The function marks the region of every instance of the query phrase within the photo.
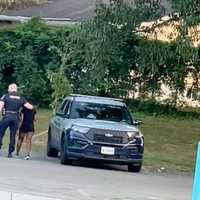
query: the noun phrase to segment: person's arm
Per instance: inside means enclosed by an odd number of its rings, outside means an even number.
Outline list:
[[[25,107],[28,109],[32,110],[33,109],[33,105],[27,102],[24,104],[24,108]]]
[[[1,113],[4,107],[5,102],[4,104],[4,102],[0,100],[0,113]]]
[[[20,128],[23,122],[23,119],[24,115],[22,111],[22,109],[19,114],[19,122],[18,127],[17,136],[19,137],[20,132]]]
[[[24,112],[23,109],[22,109],[19,114],[19,127],[20,127],[23,121],[24,116]]]
[[[36,122],[37,121],[36,110],[34,113],[34,122]]]
[[[0,99],[0,113],[2,113],[5,103],[6,95],[3,95]]]
[[[22,96],[20,100],[21,102],[21,107],[24,107],[30,110],[34,110],[32,109],[34,108],[32,104],[31,104],[23,97]]]

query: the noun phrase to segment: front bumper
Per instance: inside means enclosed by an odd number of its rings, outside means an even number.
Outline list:
[[[138,165],[142,163],[143,157],[144,147],[143,143],[138,144],[138,143],[122,145],[116,144],[118,145],[105,143],[93,142],[80,140],[77,138],[71,138],[69,142],[68,143],[67,152],[66,152],[69,158],[69,159],[76,160],[84,160],[84,159],[97,161],[102,162],[106,162],[116,164],[131,164]],[[102,154],[102,150],[101,152],[102,147],[110,147],[114,148],[114,154],[112,155]]]

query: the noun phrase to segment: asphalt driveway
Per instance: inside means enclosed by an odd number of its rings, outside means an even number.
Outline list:
[[[39,6],[35,6],[28,8],[20,10],[12,10],[5,12],[6,15],[19,16],[31,16],[29,17],[35,16],[46,17],[59,18],[63,17],[70,18],[73,20],[81,20],[87,18],[87,17],[92,15],[94,10],[95,4],[95,0],[52,0],[54,1],[50,1],[47,3]]]
[[[174,174],[162,174],[149,172],[143,169],[141,173],[129,173],[124,167],[108,165],[101,165],[85,163],[65,166],[61,165],[58,158],[47,158],[44,153],[38,155],[34,155],[31,160],[27,161],[22,159],[9,159],[4,157],[0,157],[0,187],[2,191],[7,191],[25,194],[30,194],[38,196],[43,196],[65,200],[146,200],[191,200],[192,182],[192,175]]]
[[[39,6],[34,6],[29,8],[18,10],[12,10],[5,12],[6,15],[17,16],[26,16],[30,17],[35,16],[45,17],[60,18],[70,18],[73,20],[81,21],[93,15],[94,11],[95,5],[96,0],[51,0],[47,3]],[[163,15],[168,14],[171,9],[167,0],[161,0],[162,5]],[[109,2],[109,0],[103,0],[103,2]]]

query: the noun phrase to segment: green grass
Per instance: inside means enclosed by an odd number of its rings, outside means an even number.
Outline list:
[[[52,111],[43,109],[41,109],[37,112],[36,117],[36,122],[35,127],[36,131],[35,129],[35,134],[38,134],[48,129],[49,121],[52,114]]]
[[[144,120],[144,124],[140,127],[145,137],[145,146],[144,165],[149,167],[158,168],[163,167],[170,171],[173,170],[186,171],[191,172],[194,168],[195,157],[197,144],[200,139],[200,124],[199,120],[179,119],[175,118],[163,117],[159,117],[147,116],[139,114],[136,114],[136,116]]]
[[[40,133],[45,131],[48,130],[49,122],[50,118],[52,114],[52,111],[48,110],[40,109],[37,114],[37,118],[35,126],[35,135],[40,134]],[[33,140],[33,151],[37,153],[42,152],[40,151],[45,151],[46,153],[47,136],[47,134],[45,134],[39,137],[35,137]]]

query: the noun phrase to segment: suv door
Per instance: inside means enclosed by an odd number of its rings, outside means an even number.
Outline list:
[[[67,113],[66,110],[69,106],[69,100],[64,100],[64,101],[61,105],[56,113],[53,121],[54,133],[52,136],[52,140],[56,142],[55,143],[56,147],[60,148],[60,138],[65,126],[64,121],[67,117]]]
[[[65,129],[66,126],[69,122],[70,109],[71,105],[71,101],[67,100],[67,101],[62,111],[62,114],[61,115],[65,116],[61,118],[63,119],[60,120],[62,120],[61,124],[62,122],[62,126],[57,136],[57,142],[60,148],[62,134],[64,129]]]

